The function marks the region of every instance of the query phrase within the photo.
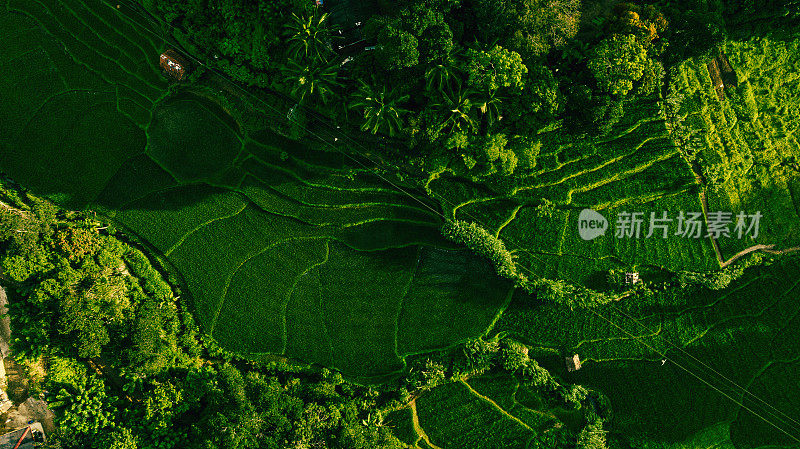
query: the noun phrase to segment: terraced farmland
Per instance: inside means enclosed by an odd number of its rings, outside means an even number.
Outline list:
[[[171,86],[158,72],[157,61],[164,44],[113,6],[99,0],[2,1],[0,28],[11,55],[0,66],[0,95],[5,105],[0,123],[1,169],[37,194],[46,196],[69,208],[97,210],[143,240],[180,273],[194,301],[197,318],[224,347],[254,357],[271,352],[339,368],[348,375],[367,380],[387,375],[403,367],[403,355],[446,346],[482,333],[509,298],[512,286],[495,276],[487,262],[449,244],[439,236],[440,218],[432,204],[396,191],[363,168],[356,168],[342,155],[319,153],[265,130],[243,130],[219,105],[195,92]]]
[[[800,123],[800,109],[797,105],[800,97],[800,40],[766,36],[740,41],[732,40],[721,46],[738,78],[738,84],[726,86],[723,100],[718,99],[705,63],[690,58],[677,67],[670,88],[681,101],[678,114],[685,128],[696,135],[697,142],[694,146],[709,182],[708,199],[710,210],[760,212],[764,215],[759,237],[755,239],[720,239],[721,250],[726,258],[747,247],[756,244],[776,244],[776,250],[800,245],[800,235],[794,223],[800,218],[800,168],[796,165],[800,152],[796,132]]]
[[[611,398],[616,427],[620,432],[647,440],[675,444],[707,438],[711,434],[729,436],[738,447],[760,447],[772,444],[787,445],[794,441],[751,412],[746,407],[796,435],[797,424],[790,420],[800,414],[800,403],[792,393],[800,376],[800,359],[796,356],[800,337],[798,290],[800,275],[800,260],[795,255],[770,265],[749,268],[743,277],[724,290],[688,289],[626,299],[605,310],[572,312],[551,306],[532,306],[529,301],[513,301],[493,331],[505,331],[538,349],[540,359],[554,374],[563,376],[565,380],[596,388]],[[580,354],[585,366],[576,373],[567,374],[559,350]],[[710,385],[698,380],[683,367],[705,379]],[[740,408],[725,395],[745,405]],[[746,389],[747,394],[730,381]]]
[[[563,428],[579,433],[583,422],[584,410],[560,407],[548,408],[535,389],[521,382],[508,372],[487,374],[443,385],[424,393],[413,401],[408,408],[393,412],[388,419],[394,427],[403,429],[399,434],[405,443],[423,448],[438,447],[452,449],[469,449],[492,448],[522,449],[546,446],[549,432],[556,433]]]
[[[526,270],[544,277],[561,278],[592,285],[592,280],[611,268],[636,264],[651,264],[671,270],[707,270],[719,267],[710,239],[660,238],[614,238],[613,223],[619,211],[642,212],[646,218],[652,212],[668,211],[674,216],[679,211],[702,211],[698,186],[689,166],[673,143],[655,102],[641,102],[631,106],[622,122],[607,136],[600,139],[575,136],[560,128],[540,136],[544,142],[538,170],[521,180],[509,194],[499,195],[472,188],[457,178],[442,176],[430,182],[433,195],[451,215],[462,220],[479,222],[490,228],[513,250]],[[578,234],[578,213],[584,208],[592,208],[603,213],[612,224],[607,234],[591,241],[583,241]],[[551,216],[540,216],[535,209],[542,198],[555,203],[556,208]]]

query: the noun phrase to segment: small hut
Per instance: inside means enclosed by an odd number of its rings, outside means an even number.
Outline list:
[[[578,354],[573,355],[565,358],[566,366],[568,372],[573,372],[579,370],[581,367],[581,363]]]
[[[625,274],[625,278],[624,280],[626,285],[632,285],[641,282],[638,272],[626,272]]]
[[[175,50],[169,49],[160,55],[160,66],[167,75],[179,81],[183,80],[189,73],[190,66],[187,60],[177,52]]]

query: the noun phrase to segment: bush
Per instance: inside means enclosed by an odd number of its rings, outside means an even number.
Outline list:
[[[554,391],[559,387],[558,383],[546,369],[540,366],[536,360],[529,360],[522,368],[522,375],[526,384],[533,387],[534,389],[545,388],[550,391]]]
[[[513,280],[520,284],[528,279],[518,272],[512,255],[506,248],[502,240],[494,236],[476,223],[469,223],[457,220],[449,220],[444,223],[442,230],[444,237],[456,243],[464,245],[479,255],[487,258],[493,263],[498,274],[503,277]]]
[[[490,368],[496,355],[500,349],[498,341],[493,339],[488,341],[478,338],[467,343],[464,348],[467,357],[470,363],[470,369],[474,372],[481,372]]]
[[[87,435],[97,435],[100,431],[109,427],[116,421],[113,405],[117,398],[107,396],[104,381],[93,375],[75,391],[70,391],[64,388],[60,389],[55,398],[50,404],[53,409],[60,411],[62,415],[59,421],[59,428],[65,433],[77,433]]]
[[[85,385],[88,379],[87,369],[84,364],[74,359],[56,356],[52,356],[49,360],[48,367],[47,380],[50,385],[54,386],[70,388],[76,390]]]
[[[525,367],[530,360],[528,354],[528,348],[524,345],[518,342],[511,340],[504,340],[501,346],[500,353],[500,362],[505,370],[513,373],[519,369]]]
[[[758,108],[752,86],[748,81],[743,81],[737,88],[731,99],[732,105],[736,114],[739,119],[750,121],[755,121],[758,116]]]
[[[726,267],[723,269],[707,273],[700,273],[685,271],[681,271],[677,273],[677,279],[682,287],[693,284],[700,285],[712,290],[720,290],[725,288],[733,281],[741,277],[744,272],[745,264],[738,264]]]

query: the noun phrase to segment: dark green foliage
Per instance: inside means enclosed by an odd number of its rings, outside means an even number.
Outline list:
[[[454,48],[453,34],[441,11],[436,8],[431,8],[421,3],[412,2],[413,4],[398,11],[397,15],[393,17],[383,16],[373,16],[365,26],[365,37],[375,40],[377,46],[376,59],[385,70],[395,70],[412,67],[437,61],[444,62]]]
[[[318,26],[324,19],[313,15],[313,3],[290,0],[243,2],[215,0],[200,7],[192,0],[154,0],[151,5],[168,22],[184,31],[188,41],[205,55],[204,59],[242,82],[265,86],[269,85],[272,76],[285,61],[285,54],[319,56],[330,50],[325,49],[327,28]],[[306,40],[302,33],[312,30],[313,40]],[[293,44],[287,48],[283,43],[289,38]]]
[[[511,340],[505,340],[501,346],[499,357],[501,366],[507,371],[514,372],[521,368],[524,368],[530,361],[528,354],[528,348],[518,342]]]
[[[289,55],[295,60],[312,62],[319,61],[326,61],[332,56],[333,50],[331,47],[331,42],[333,38],[332,30],[329,26],[329,14],[319,14],[315,11],[315,13],[301,16],[295,13],[292,13],[290,22],[285,25],[289,36],[287,40],[288,44]]]
[[[376,36],[376,40],[379,47],[376,52],[376,59],[385,69],[392,70],[417,66],[419,60],[418,39],[413,35],[407,31],[390,26],[384,26]]]
[[[299,103],[303,103],[315,100],[325,104],[334,96],[341,85],[337,78],[338,64],[321,61],[308,62],[300,60],[290,60],[280,69],[283,76],[282,81],[286,88]]]
[[[383,86],[380,91],[375,90],[377,86],[377,82],[368,83],[361,81],[359,89],[354,96],[354,101],[350,103],[349,107],[361,111],[363,115],[363,122],[360,129],[375,134],[379,132],[392,136],[402,131],[404,123],[403,118],[409,111],[401,106],[409,99],[409,95],[400,95],[396,90]]]

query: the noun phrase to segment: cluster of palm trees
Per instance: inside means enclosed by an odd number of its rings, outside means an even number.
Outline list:
[[[502,119],[500,106],[507,97],[498,89],[483,91],[464,85],[465,76],[459,68],[458,60],[461,54],[456,53],[446,61],[429,67],[425,74],[426,90],[432,102],[432,107],[436,109],[441,119],[440,131],[450,134],[457,132],[472,134],[482,131],[486,131]]]
[[[287,62],[281,69],[282,81],[300,105],[313,100],[326,104],[342,86],[338,78],[338,71],[339,65],[336,61],[336,55],[332,48],[332,44],[336,37],[333,33],[333,28],[329,23],[329,13],[319,14],[315,12],[309,16],[293,14],[290,22],[286,24],[287,42]]]
[[[344,87],[338,72],[343,63],[333,49],[333,43],[337,37],[328,13],[314,13],[307,16],[293,14],[291,22],[286,25],[288,61],[281,69],[283,84],[300,105],[312,102],[327,105],[330,100],[340,95]],[[433,109],[439,118],[438,130],[447,134],[459,132],[470,134],[487,130],[501,119],[500,106],[504,98],[498,90],[479,92],[464,85],[464,74],[459,66],[459,54],[454,54],[449,58],[429,67],[425,73],[425,87],[428,100],[427,106]],[[395,136],[401,133],[404,125],[404,119],[411,111],[405,106],[411,97],[396,87],[390,87],[373,77],[370,81],[358,80],[358,85],[348,102],[347,108],[356,111],[362,118],[361,129],[366,132]]]

